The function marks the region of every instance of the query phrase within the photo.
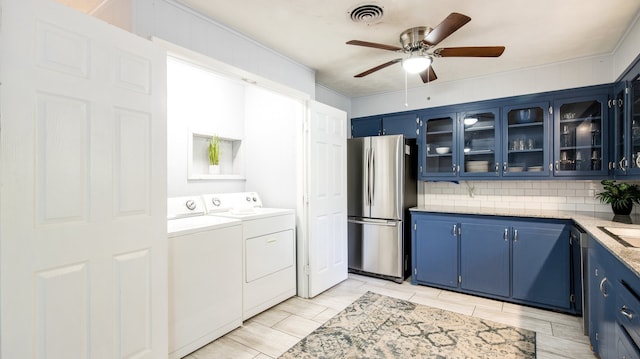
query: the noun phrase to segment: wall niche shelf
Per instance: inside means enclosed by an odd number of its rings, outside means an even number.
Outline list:
[[[210,140],[213,138],[214,134],[206,131],[194,131],[190,130],[188,134],[188,180],[245,180],[244,171],[244,166],[242,152],[242,140],[234,138],[224,137],[224,135],[218,134],[220,149],[220,174],[209,174],[208,148]]]

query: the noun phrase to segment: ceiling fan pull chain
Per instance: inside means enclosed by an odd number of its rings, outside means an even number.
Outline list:
[[[408,95],[407,82],[407,78],[408,76],[406,71],[404,71],[405,77],[405,107],[408,107]]]

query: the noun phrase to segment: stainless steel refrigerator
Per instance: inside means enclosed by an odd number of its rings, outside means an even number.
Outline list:
[[[416,141],[406,139],[401,135],[349,138],[347,147],[348,183],[348,255],[349,271],[393,280],[400,283],[410,274],[410,231],[409,208],[417,204],[417,154]]]

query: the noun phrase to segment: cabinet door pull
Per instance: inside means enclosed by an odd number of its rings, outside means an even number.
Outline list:
[[[518,230],[516,229],[514,229],[514,242],[518,241]]]
[[[497,161],[495,164],[495,173],[498,174],[499,172],[499,164]]]
[[[452,234],[454,236],[456,236],[458,231],[457,228],[457,224],[455,224],[453,225]]]
[[[600,290],[604,297],[607,297],[609,295],[605,287],[606,281],[607,283],[607,279],[605,276],[601,281],[599,286]]]
[[[506,173],[507,171],[507,162],[503,162],[503,173]]]
[[[620,310],[620,313],[630,320],[633,320],[633,313],[629,312],[628,309],[626,305],[623,305]]]
[[[627,160],[626,157],[624,157],[619,161],[618,166],[623,172],[627,172],[626,171]]]
[[[506,242],[508,239],[508,228],[505,228],[504,231],[504,237],[503,237]]]

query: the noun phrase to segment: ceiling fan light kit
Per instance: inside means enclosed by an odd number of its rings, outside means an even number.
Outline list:
[[[357,40],[350,40],[345,44],[361,46],[408,54],[407,58],[398,58],[372,68],[356,75],[354,77],[363,77],[394,64],[400,61],[406,73],[419,74],[423,82],[426,83],[438,79],[431,65],[434,57],[500,57],[505,50],[504,46],[459,47],[440,48],[430,51],[436,45],[470,21],[470,17],[457,13],[452,13],[434,28],[423,26],[410,28],[400,34],[400,41],[401,47]]]
[[[433,58],[427,55],[418,55],[416,56],[411,56],[408,58],[402,60],[402,66],[406,72],[412,74],[416,74],[421,72],[427,69],[431,65]]]

